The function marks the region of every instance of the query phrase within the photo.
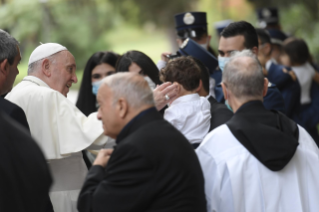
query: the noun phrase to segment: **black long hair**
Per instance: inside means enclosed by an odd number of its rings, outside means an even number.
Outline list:
[[[97,112],[96,103],[96,97],[92,92],[92,83],[91,78],[92,71],[96,66],[101,64],[106,63],[114,67],[115,68],[119,55],[115,53],[108,51],[104,52],[97,52],[92,55],[89,59],[84,69],[82,81],[76,105],[78,108],[80,110],[87,116],[93,112]]]
[[[159,78],[159,71],[157,67],[151,59],[145,54],[139,51],[129,51],[127,52],[121,56],[117,63],[116,68],[116,72],[128,72],[129,68],[129,67],[133,62],[140,66],[143,72],[143,74],[147,76],[157,85],[161,84],[161,82]]]

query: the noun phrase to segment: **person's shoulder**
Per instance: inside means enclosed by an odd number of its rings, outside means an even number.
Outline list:
[[[315,152],[319,157],[319,150],[317,145],[313,139],[309,134],[302,126],[298,125],[299,135],[299,140],[298,138],[299,146],[297,149],[299,148],[303,148],[304,149],[308,152]]]
[[[240,152],[237,150],[245,150],[238,140],[236,139],[229,129],[227,125],[228,124],[223,124],[210,132],[204,139],[200,146],[198,147],[196,151],[199,155],[200,152],[205,152],[211,156],[211,157],[216,158],[224,159],[228,157],[232,157],[232,156],[237,154]]]
[[[151,149],[156,150],[152,147],[161,146],[168,146],[168,149],[171,144],[176,145],[182,145],[186,144],[189,145],[188,141],[175,127],[165,120],[161,119],[162,120],[155,120],[151,122],[144,125],[136,130],[120,142],[121,145],[126,145],[128,144],[133,145],[139,148],[147,149]]]
[[[22,109],[15,104],[8,100],[1,97],[0,98],[0,108],[7,112],[7,111],[11,111],[18,108]]]

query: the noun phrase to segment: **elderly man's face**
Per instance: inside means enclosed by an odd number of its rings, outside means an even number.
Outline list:
[[[243,35],[237,35],[239,36],[230,37],[226,38],[222,36],[220,37],[218,50],[220,58],[221,57],[230,57],[231,53],[234,51],[241,51],[245,49],[244,43],[245,41],[245,39]]]
[[[56,57],[53,63],[52,62],[53,69],[51,73],[51,83],[50,87],[64,95],[66,97],[69,90],[73,83],[77,83],[77,79],[75,71],[76,71],[76,65],[74,56],[68,51],[62,51],[56,55]]]
[[[100,106],[98,112],[97,116],[99,120],[101,120],[103,124],[104,134],[113,138],[116,138],[120,131],[120,119],[116,105],[113,104],[113,94],[111,89],[106,85],[102,84],[98,92],[97,96],[97,100]]]

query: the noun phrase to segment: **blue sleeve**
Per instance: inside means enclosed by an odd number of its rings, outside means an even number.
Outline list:
[[[215,84],[217,85],[221,83],[222,77],[222,72],[218,69],[217,69],[212,73],[210,74],[210,78],[211,77],[215,80]]]
[[[285,106],[283,97],[282,96],[279,90],[274,86],[270,86],[269,88],[268,86],[268,91],[265,97],[264,98],[264,105],[267,110],[276,110],[281,112],[285,114],[286,114]]]
[[[270,82],[275,84],[279,89],[283,86],[288,82],[291,82],[292,80],[291,76],[283,71],[283,69],[287,69],[287,71],[290,70],[290,69],[281,65],[276,64],[272,63],[268,71],[268,73],[267,77]]]

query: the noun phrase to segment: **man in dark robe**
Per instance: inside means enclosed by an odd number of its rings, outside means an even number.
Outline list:
[[[98,113],[98,118],[103,121],[104,134],[116,139],[117,146],[113,150],[101,150],[88,174],[78,200],[78,208],[79,212],[126,211],[148,211],[165,212],[169,211],[180,212],[206,212],[206,204],[204,192],[204,184],[202,172],[196,154],[186,138],[170,124],[164,120],[155,108],[152,92],[147,83],[141,76],[130,73],[119,73],[105,78],[97,96],[100,107]]]

